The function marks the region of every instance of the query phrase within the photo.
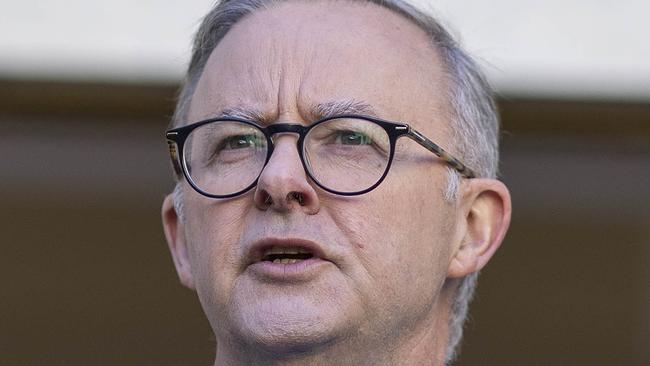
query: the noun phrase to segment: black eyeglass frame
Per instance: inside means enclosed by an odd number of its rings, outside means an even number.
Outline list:
[[[231,198],[242,194],[255,187],[274,150],[273,135],[279,133],[295,133],[299,135],[297,146],[302,165],[309,178],[325,191],[338,195],[349,196],[361,195],[371,191],[381,184],[389,172],[394,156],[397,139],[403,136],[409,137],[440,158],[464,177],[470,179],[476,177],[475,173],[459,160],[407,124],[388,121],[365,115],[349,114],[344,114],[326,117],[318,120],[309,125],[281,123],[268,125],[264,127],[250,120],[232,117],[221,117],[204,120],[166,131],[166,136],[173,167],[178,179],[182,174],[191,186],[199,193],[210,198],[223,199]],[[389,137],[390,147],[388,163],[380,179],[370,187],[360,191],[350,192],[336,191],[325,186],[316,179],[311,172],[304,156],[304,140],[310,130],[324,122],[342,118],[349,118],[362,119],[376,124],[383,128]],[[193,130],[207,124],[218,122],[237,122],[250,125],[262,131],[266,138],[268,147],[265,161],[258,176],[249,186],[235,193],[223,195],[216,195],[204,191],[197,186],[192,179],[187,167],[183,152],[185,143],[187,138]]]

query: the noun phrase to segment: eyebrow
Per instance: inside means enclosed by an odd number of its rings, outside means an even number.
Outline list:
[[[375,110],[370,104],[360,101],[352,99],[346,99],[344,100],[332,101],[315,104],[308,109],[309,114],[308,118],[313,118],[312,122],[320,119],[343,115],[354,114],[374,117],[378,116]],[[240,106],[225,108],[210,118],[238,118],[255,121],[262,124],[267,124],[271,122],[265,113],[258,109]]]
[[[224,109],[215,116],[215,118],[238,118],[255,121],[262,122],[267,119],[262,111],[256,109],[244,107],[232,107]]]
[[[377,117],[377,114],[375,110],[370,104],[352,99],[348,99],[348,100],[332,101],[331,102],[319,103],[313,106],[310,111],[312,116],[316,117],[318,119],[326,118],[339,115],[352,114],[359,114]]]

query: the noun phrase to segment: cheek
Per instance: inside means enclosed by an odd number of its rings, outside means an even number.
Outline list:
[[[444,239],[450,231],[450,206],[443,201],[445,178],[438,173],[444,169],[434,169],[430,166],[424,167],[419,164],[408,164],[408,162],[403,162],[391,170],[390,175],[371,199],[373,206],[370,212],[376,212],[375,218],[380,225],[387,225],[399,242],[409,250],[418,251],[423,254],[428,254],[427,248],[442,249],[445,243]]]
[[[439,178],[409,176],[407,180],[388,179],[375,190],[361,197],[357,203],[343,203],[336,219],[355,247],[356,257],[364,271],[363,278],[374,291],[387,293],[393,292],[395,296],[408,296],[410,292],[422,291],[433,294],[444,279],[449,259],[450,233],[447,205],[443,203]]]
[[[208,204],[197,203],[188,208],[187,217],[187,242],[194,277],[198,295],[205,308],[221,307],[228,303],[239,266],[238,255],[238,245],[242,230],[246,210],[241,203],[241,199],[222,204],[215,201]]]

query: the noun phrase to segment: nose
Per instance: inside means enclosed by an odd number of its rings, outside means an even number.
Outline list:
[[[309,183],[308,178],[301,161],[296,145],[297,136],[284,134],[275,136],[274,149],[269,161],[260,175],[254,195],[254,200],[256,207],[262,210],[273,210],[279,212],[289,212],[295,210],[300,210],[308,214],[315,214],[319,211],[320,205],[319,198],[313,186]]]

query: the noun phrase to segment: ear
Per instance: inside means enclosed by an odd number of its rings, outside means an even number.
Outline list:
[[[448,271],[448,278],[460,278],[482,269],[487,263],[502,243],[510,223],[511,213],[511,198],[508,190],[502,182],[494,179],[475,179],[466,180],[462,187],[462,192],[458,206],[458,214],[461,225],[457,225],[462,239],[453,256]]]
[[[177,273],[182,284],[191,289],[195,289],[193,277],[185,239],[183,223],[175,209],[173,195],[169,194],[163,201],[162,210],[162,219],[164,231]]]

